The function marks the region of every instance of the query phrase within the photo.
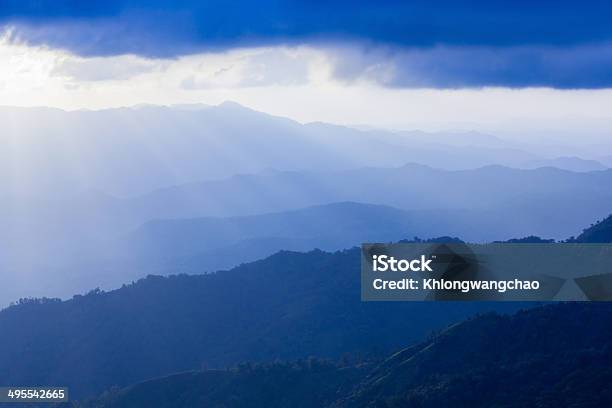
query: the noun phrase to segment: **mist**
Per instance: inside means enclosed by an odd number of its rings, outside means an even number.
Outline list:
[[[341,126],[319,122],[306,124],[252,110],[235,103],[218,105],[142,106],[94,111],[66,111],[49,108],[0,108],[4,130],[0,138],[0,165],[4,176],[0,182],[1,264],[4,281],[0,301],[5,304],[22,297],[41,296],[66,297],[98,287],[109,289],[151,273],[205,273],[255,260],[283,249],[308,250],[315,248],[337,250],[357,245],[370,237],[385,241],[414,237],[459,236],[468,241],[481,242],[531,235],[564,240],[610,212],[612,177],[608,144],[603,136],[583,144],[581,149],[558,142],[550,149],[551,136],[529,140],[469,130],[427,132],[419,130],[384,130]],[[216,261],[231,252],[244,254],[231,261]]]

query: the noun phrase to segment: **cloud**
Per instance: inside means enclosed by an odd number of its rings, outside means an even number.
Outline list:
[[[566,46],[532,46],[492,47],[438,46],[426,49],[418,48],[401,49],[388,47],[368,49],[344,47],[332,54],[333,75],[337,79],[348,82],[363,80],[372,81],[387,87],[410,88],[451,88],[501,86],[513,88],[528,87],[549,87],[563,89],[591,89],[612,87],[612,42],[608,43]]]
[[[304,48],[292,48],[280,47],[277,48],[249,49],[226,53],[219,58],[212,55],[205,55],[201,57],[201,63],[193,64],[194,68],[180,84],[185,89],[207,89],[224,87],[228,88],[243,87],[256,87],[277,85],[282,86],[306,85],[309,81],[310,69],[317,51]],[[199,57],[190,58],[182,58],[186,62],[193,61]]]
[[[540,121],[552,140],[564,131],[583,140],[590,126],[609,138],[612,89],[590,90],[560,90],[544,88],[509,89],[505,88],[441,89],[395,86],[392,81],[399,81],[396,64],[406,58],[402,53],[392,49],[318,47],[276,47],[250,48],[165,59],[150,59],[134,56],[82,57],[52,48],[13,43],[0,38],[0,105],[23,106],[49,106],[70,109],[100,109],[145,104],[218,104],[227,100],[232,100],[261,111],[292,118],[303,122],[320,121],[344,124],[368,124],[378,127],[437,130],[452,128],[474,129],[497,132],[501,127],[521,126],[519,134],[541,135],[533,130],[534,123]],[[132,61],[136,65],[126,70],[116,68]],[[154,65],[154,69],[139,69],[140,62]],[[576,115],[585,119],[578,122],[572,120]],[[188,84],[187,78],[193,78],[194,83]]]
[[[30,40],[68,49],[85,55],[106,55],[128,53],[152,56],[173,56],[210,49],[225,49],[229,47],[289,43],[301,43],[334,39],[351,39],[404,47],[430,47],[436,45],[463,46],[487,46],[564,45],[612,40],[612,27],[609,23],[612,6],[610,2],[598,0],[571,1],[567,0],[528,2],[513,2],[490,0],[457,1],[451,0],[428,1],[364,0],[358,2],[345,0],[312,1],[296,0],[290,1],[266,0],[252,1],[240,0],[231,2],[219,0],[112,0],[102,1],[48,0],[4,0],[0,9],[0,22],[19,26],[21,34]]]
[[[13,40],[62,49],[83,56],[110,56],[130,54],[146,59],[171,58],[243,48],[312,46],[331,50],[350,49],[334,57],[335,76],[342,80],[368,79],[389,87],[422,87],[445,88],[493,86],[512,87],[537,86],[561,88],[606,88],[612,85],[611,26],[612,3],[598,0],[573,1],[505,2],[490,0],[458,1],[454,0],[424,1],[365,0],[361,1],[331,0],[326,2],[262,0],[258,1],[134,0],[115,0],[88,2],[69,0],[4,0],[0,9],[0,26],[11,27]],[[184,88],[206,88],[215,83],[250,86],[260,86],[270,83],[290,84],[304,81],[306,69],[303,62],[281,54],[272,54],[241,61],[217,71],[188,74],[183,81]],[[131,61],[125,66],[106,67],[104,72],[93,66],[70,63],[59,70],[69,75],[97,80],[130,76],[147,70],[148,64]]]
[[[126,80],[132,78],[137,75],[163,69],[167,64],[157,60],[152,60],[129,55],[110,58],[97,57],[91,58],[87,58],[67,57],[60,60],[53,68],[51,75],[56,76],[64,76],[79,81],[93,81]]]
[[[369,124],[377,127],[437,130],[452,128],[475,129],[487,132],[511,131],[522,136],[549,136],[553,140],[563,134],[584,140],[586,134],[596,134],[609,139],[612,89],[566,90],[543,88],[508,89],[496,87],[458,89],[422,88],[434,78],[438,86],[454,84],[466,75],[454,73],[454,66],[437,68],[435,61],[454,60],[460,66],[467,61],[477,65],[478,60],[490,60],[482,69],[492,65],[491,59],[500,54],[491,47],[440,46],[431,48],[378,46],[282,46],[233,49],[167,58],[149,58],[133,55],[97,57],[82,57],[64,50],[16,42],[14,36],[0,37],[0,105],[21,106],[48,106],[69,109],[101,109],[142,104],[218,104],[229,99],[261,111],[292,118],[302,122],[321,121],[344,124]],[[545,51],[548,59],[558,65],[565,59],[569,65],[609,55],[606,46],[568,46],[516,47],[513,52],[531,55]],[[604,60],[599,62],[602,75],[609,69]],[[420,69],[415,60],[429,61]],[[581,68],[576,66],[566,72],[575,72]]]

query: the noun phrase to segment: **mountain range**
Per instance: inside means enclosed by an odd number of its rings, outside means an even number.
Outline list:
[[[506,140],[495,136],[472,131],[450,131],[442,132],[363,130],[318,122],[305,124],[255,111],[231,102],[216,106],[156,106],[150,105],[94,111],[66,111],[48,108],[0,107],[0,122],[7,124],[0,139],[0,169],[5,176],[0,184],[0,196],[47,198],[51,197],[73,195],[85,190],[99,190],[121,197],[138,195],[161,187],[228,177],[241,173],[255,173],[269,168],[300,171],[317,169],[328,171],[369,166],[373,167],[398,166],[411,162],[448,170],[471,169],[488,165],[501,165],[519,168],[532,168],[536,165],[555,165],[571,170],[596,170],[604,167],[586,148],[566,147],[563,155],[550,155],[548,147],[535,145],[533,141]]]
[[[228,268],[269,255],[280,249],[306,250],[315,249],[338,250],[370,240],[391,241],[407,237],[431,238],[440,235],[459,236],[469,242],[486,242],[531,235],[560,239],[577,234],[583,226],[609,214],[612,197],[612,171],[574,172],[552,168],[523,170],[492,166],[471,170],[449,171],[411,164],[395,168],[364,168],[340,171],[303,172],[269,171],[251,175],[241,175],[215,181],[189,184],[163,189],[130,199],[119,199],[97,194],[80,195],[72,200],[45,205],[43,214],[28,214],[29,207],[18,208],[18,213],[5,212],[5,228],[0,231],[0,266],[7,271],[20,271],[6,276],[10,283],[0,289],[0,298],[4,303],[25,296],[68,296],[96,286],[108,289],[150,273],[165,274],[181,272],[195,273]]]
[[[0,266],[5,284],[0,287],[0,305],[28,296],[69,296],[96,286],[109,289],[151,273],[201,272],[228,268],[269,255],[280,249],[309,250],[317,248],[335,250],[362,243],[360,231],[376,231],[375,239],[389,241],[406,237],[460,236],[466,241],[483,242],[530,235],[561,239],[577,234],[581,227],[610,213],[612,171],[598,161],[606,159],[606,146],[578,148],[557,143],[555,150],[526,138],[510,139],[473,131],[447,131],[441,132],[365,130],[323,123],[301,123],[251,110],[232,102],[216,106],[143,106],[95,111],[65,111],[57,109],[0,107],[0,120],[6,124],[0,142],[0,209]],[[319,230],[304,228],[310,225],[326,225]]]
[[[0,338],[0,384],[69,384],[75,398],[93,396],[114,386],[124,386],[148,379],[202,367],[222,369],[246,361],[257,362],[284,361],[310,357],[339,359],[344,355],[375,359],[418,342],[428,334],[476,314],[488,311],[512,312],[532,304],[465,302],[460,303],[438,302],[361,302],[359,285],[360,251],[356,248],[332,253],[317,250],[305,253],[283,251],[265,259],[243,265],[228,271],[200,275],[150,276],[111,292],[95,291],[64,301],[57,299],[26,299],[0,312],[0,332],[12,334]],[[574,240],[612,242],[612,217],[588,227]],[[460,344],[468,347],[467,339]]]
[[[280,252],[266,259],[243,265],[229,271],[201,275],[151,276],[110,292],[95,291],[64,301],[49,299],[23,301],[0,312],[0,331],[11,334],[0,341],[0,382],[8,384],[68,384],[75,397],[95,394],[114,385],[121,386],[173,372],[194,369],[202,366],[223,367],[249,360],[258,362],[314,356],[337,358],[346,353],[376,355],[417,340],[429,332],[484,310],[515,310],[519,306],[512,303],[497,304],[401,303],[390,304],[361,302],[359,285],[360,251],[356,248],[334,253],[315,251],[304,253]]]

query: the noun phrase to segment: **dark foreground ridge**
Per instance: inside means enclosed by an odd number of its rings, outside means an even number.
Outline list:
[[[0,312],[0,332],[11,334],[0,338],[0,384],[69,385],[73,397],[93,396],[113,386],[125,386],[140,381],[177,372],[196,369],[203,366],[221,368],[247,361],[264,362],[310,357],[337,358],[344,354],[381,355],[422,339],[426,334],[486,310],[515,311],[520,305],[509,303],[394,303],[360,302],[360,250],[356,248],[333,253],[315,250],[307,253],[280,252],[264,260],[243,265],[232,270],[206,275],[151,276],[112,292],[94,292],[67,300],[28,300]]]
[[[569,239],[568,242],[587,243],[612,243],[612,214],[604,219],[593,224],[588,228],[584,230],[578,237]]]
[[[151,276],[111,292],[96,291],[67,300],[25,300],[0,312],[0,384],[62,385],[70,387],[72,398],[81,399],[94,396],[113,387],[123,387],[153,378],[204,367],[221,369],[245,362],[264,363],[295,360],[312,356],[336,360],[344,355],[359,356],[361,360],[381,357],[422,340],[431,332],[486,311],[511,312],[528,305],[512,303],[459,302],[361,302],[359,282],[360,252],[355,248],[332,253],[317,250],[305,253],[283,251],[265,259],[222,272],[206,275]],[[378,380],[365,380],[354,394],[345,396],[337,403],[352,407],[372,398],[386,398],[406,388],[401,398],[430,400],[433,393],[419,394],[418,389],[435,386],[436,379],[447,378],[440,386],[454,386],[471,377],[469,390],[478,385],[499,393],[512,373],[519,373],[516,380],[536,384],[549,376],[525,380],[523,371],[530,364],[541,364],[538,373],[558,368],[558,374],[584,362],[584,374],[603,379],[597,362],[607,358],[609,349],[596,347],[610,332],[610,309],[603,305],[569,304],[546,308],[509,318],[501,316],[482,318],[465,323],[449,331],[458,342],[443,343],[444,336],[419,351],[419,356],[428,349],[439,347],[439,355],[418,366],[412,357],[400,366],[410,365],[414,371],[403,373],[383,388],[378,388],[396,376],[385,376]],[[610,222],[609,218],[587,229],[577,238],[582,242],[605,242]],[[235,381],[235,372],[215,371],[204,376],[224,375],[225,381]],[[540,360],[524,360],[530,350],[539,353]],[[598,355],[592,360],[586,349],[592,346]],[[543,385],[532,390],[539,393],[552,389]],[[506,338],[510,339],[518,333],[522,336],[504,346]],[[519,325],[524,320],[532,323],[528,330]],[[548,344],[559,347],[547,355]],[[535,316],[552,316],[536,323]],[[395,390],[393,381],[400,381],[401,387]]]
[[[486,314],[455,325],[426,341],[395,353],[379,364],[365,363],[343,366],[315,359],[294,362],[257,365],[245,364],[230,370],[209,370],[179,374],[145,382],[123,389],[116,389],[82,405],[88,408],[184,408],[190,407],[277,408],[290,406],[301,408],[328,408],[470,407],[557,407],[561,406],[590,407],[610,406],[612,391],[609,387],[612,376],[612,307],[608,304],[585,304],[575,303],[543,306],[512,315]]]

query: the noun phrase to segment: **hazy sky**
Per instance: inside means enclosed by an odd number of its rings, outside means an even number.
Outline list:
[[[47,106],[69,109],[96,109],[139,104],[220,103],[229,99],[259,110],[303,121],[319,121],[396,128],[566,129],[592,127],[598,132],[606,131],[610,123],[612,100],[612,30],[605,17],[612,8],[601,1],[583,1],[578,11],[574,2],[504,5],[495,1],[443,2],[435,8],[428,2],[367,1],[349,7],[347,2],[334,0],[328,3],[258,1],[257,6],[243,1],[229,7],[227,2],[111,0],[107,2],[39,1],[8,1],[0,12],[0,105]]]

